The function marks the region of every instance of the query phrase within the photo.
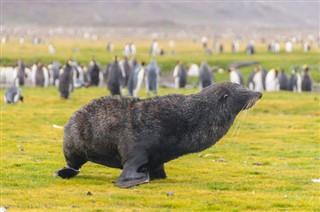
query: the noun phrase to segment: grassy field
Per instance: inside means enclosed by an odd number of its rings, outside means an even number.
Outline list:
[[[84,165],[79,175],[72,179],[66,180],[52,177],[55,171],[65,165],[62,149],[63,129],[52,128],[54,124],[62,126],[66,123],[73,112],[94,98],[109,94],[105,88],[86,88],[75,90],[71,100],[61,100],[56,88],[22,88],[26,102],[13,105],[1,105],[1,206],[9,206],[8,211],[162,211],[207,211],[211,210],[234,211],[267,211],[320,211],[319,184],[310,180],[320,178],[320,155],[319,150],[320,126],[319,95],[311,93],[265,93],[262,99],[249,111],[241,124],[243,114],[239,115],[235,123],[227,135],[214,146],[201,153],[188,155],[165,164],[168,179],[158,180],[129,189],[119,189],[111,183],[116,180],[122,171],[90,163]],[[188,94],[198,92],[196,89],[172,90],[162,88],[159,94],[178,93]],[[215,162],[219,158],[223,158],[229,162]],[[145,91],[141,90],[140,97],[146,97]]]
[[[234,211],[267,211],[320,211],[320,184],[310,180],[320,178],[320,96],[315,93],[293,93],[287,92],[265,93],[262,99],[247,114],[241,113],[226,136],[213,147],[201,153],[188,155],[165,164],[168,179],[158,180],[130,189],[119,189],[111,183],[117,179],[122,170],[113,169],[90,163],[85,164],[78,176],[69,180],[52,177],[55,171],[65,165],[62,149],[63,129],[53,128],[53,124],[63,126],[68,120],[72,113],[93,99],[109,94],[106,88],[86,88],[76,89],[70,100],[62,101],[56,88],[45,88],[23,87],[25,102],[14,105],[4,105],[2,97],[5,89],[1,88],[1,168],[1,193],[0,206],[8,206],[10,211],[103,211],[107,210],[114,211],[207,211],[211,210]],[[176,42],[176,55],[156,56],[162,73],[171,73],[177,59],[181,59],[187,63],[199,63],[206,59],[210,65],[225,67],[232,62],[244,60],[256,60],[269,70],[275,66],[285,68],[288,74],[292,68],[308,63],[311,67],[311,74],[314,81],[320,82],[319,49],[313,48],[309,54],[297,49],[293,54],[284,53],[274,54],[267,52],[265,46],[258,45],[256,56],[247,56],[243,51],[233,55],[226,45],[226,53],[205,56],[200,45],[185,40]],[[31,44],[19,45],[17,40],[11,39],[9,43],[1,46],[1,65],[13,65],[17,59],[21,58],[29,65],[39,60],[46,64],[53,60],[59,60],[62,64],[69,57],[74,57],[79,63],[88,64],[93,55],[103,66],[112,61],[114,54],[122,55],[122,48],[125,41],[115,41],[115,53],[106,53],[105,48],[107,41],[94,42],[79,40],[53,40],[57,53],[53,55],[48,54],[48,45],[31,46]],[[138,48],[138,59],[149,61],[148,49],[151,42],[139,40],[135,42]],[[181,93],[186,94],[197,93],[198,89],[176,90],[161,88],[159,94]],[[228,81],[228,72],[214,75],[216,81]],[[246,79],[252,67],[241,69]],[[139,97],[146,98],[146,92],[142,90]],[[159,41],[160,45],[166,46],[168,41]],[[80,53],[73,53],[73,48],[79,48]],[[221,157],[229,162],[216,162]]]

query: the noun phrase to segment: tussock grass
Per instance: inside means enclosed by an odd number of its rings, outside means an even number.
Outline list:
[[[279,211],[319,211],[319,184],[310,181],[320,177],[319,167],[320,163],[319,145],[320,113],[319,94],[282,92],[276,93],[265,93],[263,97],[247,114],[239,130],[234,128],[239,124],[239,117],[227,135],[214,146],[198,154],[190,154],[165,164],[168,179],[158,180],[129,189],[119,189],[110,182],[116,181],[122,171],[91,163],[85,164],[77,177],[67,180],[52,177],[55,171],[65,165],[62,149],[63,130],[51,127],[55,125],[64,125],[74,111],[95,98],[109,94],[105,88],[76,89],[71,100],[61,100],[55,87],[45,89],[37,88],[22,88],[26,102],[13,105],[1,105],[1,206],[9,206],[10,211],[121,211],[169,211],[173,210],[184,211],[207,211],[211,210],[234,211],[263,211],[268,210]],[[175,90],[161,88],[159,94],[163,95],[174,92],[188,94],[197,92],[197,89]],[[229,162],[215,162],[219,158],[224,158]],[[140,96],[146,97],[144,89]],[[166,194],[173,191],[171,197]],[[89,190],[93,195],[86,195]]]

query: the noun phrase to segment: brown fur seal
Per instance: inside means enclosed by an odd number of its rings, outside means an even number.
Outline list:
[[[122,173],[115,184],[120,187],[129,187],[147,182],[151,179],[166,178],[163,164],[185,154],[199,152],[210,147],[226,134],[238,113],[242,110],[252,107],[263,94],[252,91],[243,86],[228,82],[212,85],[207,87],[197,94],[187,96],[181,95],[172,95],[141,100],[132,98],[116,97],[104,97],[94,100],[74,113],[64,128],[64,138],[63,149],[67,164],[66,168],[59,169],[55,175],[64,178],[70,178],[78,174],[82,165],[89,161],[110,167],[123,169]]]

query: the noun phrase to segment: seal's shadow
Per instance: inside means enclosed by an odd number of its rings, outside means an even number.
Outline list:
[[[90,165],[88,164],[88,171],[84,170],[85,169],[81,170],[81,171],[78,176],[74,178],[71,180],[79,179],[79,180],[87,182],[89,184],[97,185],[98,184],[104,184],[107,182],[114,182],[118,179],[120,174],[121,174],[121,170],[112,169],[106,170],[101,169],[101,167],[89,167]],[[96,170],[96,172],[90,172],[89,170]]]

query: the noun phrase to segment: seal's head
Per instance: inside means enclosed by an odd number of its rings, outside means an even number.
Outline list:
[[[245,110],[250,108],[262,97],[262,93],[253,91],[244,86],[234,83],[228,82],[220,83],[212,85],[204,89],[199,93],[202,97],[202,99],[206,99],[210,105],[214,105],[214,109],[220,113],[219,115],[224,114],[228,114],[237,115],[240,111]]]

